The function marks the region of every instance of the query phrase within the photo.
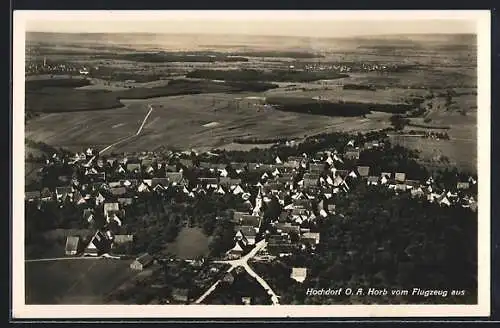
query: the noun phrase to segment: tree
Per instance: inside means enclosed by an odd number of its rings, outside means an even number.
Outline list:
[[[404,118],[400,115],[398,114],[391,116],[390,120],[392,125],[393,125],[396,130],[401,130],[410,122],[409,119]]]

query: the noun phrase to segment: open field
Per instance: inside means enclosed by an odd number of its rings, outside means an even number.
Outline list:
[[[308,82],[320,80],[344,78],[348,77],[348,75],[330,71],[322,72],[313,72],[293,70],[277,70],[267,71],[251,69],[229,70],[218,70],[206,69],[204,70],[195,70],[187,74],[186,77],[193,78],[198,78],[231,81],[264,81],[287,82]]]
[[[80,259],[76,260],[69,260],[38,262],[28,262],[25,264],[26,298],[26,304],[100,304],[104,303],[105,296],[111,292],[125,281],[133,277],[136,273],[128,269],[131,261],[125,260],[85,259]]]
[[[315,39],[313,48],[311,39],[295,38],[210,36],[201,44],[195,36],[163,35],[76,35],[28,33],[27,61],[40,62],[46,57],[49,62],[65,62],[89,68],[92,84],[61,94],[59,109],[77,111],[70,113],[44,114],[27,122],[26,137],[75,150],[93,146],[99,149],[134,133],[140,124],[149,103],[155,107],[141,135],[130,139],[109,151],[115,152],[153,150],[163,146],[167,147],[204,149],[217,148],[246,150],[257,147],[269,147],[273,144],[250,145],[234,143],[235,139],[249,139],[284,138],[301,140],[306,136],[332,131],[361,132],[389,127],[391,114],[373,111],[363,117],[330,117],[263,109],[266,98],[275,97],[321,99],[321,101],[372,104],[383,110],[394,105],[403,104],[416,107],[415,99],[425,99],[421,106],[427,110],[424,117],[412,118],[411,123],[421,127],[415,129],[433,130],[421,126],[448,127],[449,141],[409,138],[399,138],[406,146],[421,149],[423,157],[433,157],[437,151],[459,165],[472,165],[476,157],[476,37],[472,35],[423,35],[370,38]],[[258,90],[228,94],[249,88],[234,85],[228,89],[216,80],[242,80],[264,79],[279,86],[266,91]],[[168,90],[166,78],[186,81],[195,86],[190,95],[179,95],[178,89]],[[369,71],[373,65],[388,67],[386,71]],[[454,92],[451,105],[446,103],[446,93]],[[189,79],[185,76],[204,77],[212,80]],[[51,103],[42,94],[46,110]],[[92,109],[117,107],[111,110],[88,111]],[[376,91],[355,87],[368,86]],[[262,98],[245,99],[248,95]],[[339,72],[348,75],[339,79]],[[306,65],[315,67],[303,71]],[[345,90],[343,85],[355,85]],[[341,66],[350,70],[338,71]],[[132,98],[150,98],[145,101]]]
[[[184,227],[179,233],[177,237],[175,242],[168,245],[167,251],[174,254],[179,258],[184,259],[195,259],[201,256],[206,256],[208,253],[209,238],[206,236],[200,228],[192,228]]]
[[[365,131],[388,127],[389,123],[385,115],[369,114],[367,118],[351,117],[328,117],[298,113],[291,113],[274,110],[262,110],[251,101],[235,98],[244,98],[244,93],[237,96],[229,94],[194,95],[154,98],[146,100],[122,100],[126,107],[116,109],[87,112],[61,113],[45,114],[28,122],[26,129],[26,137],[38,141],[42,141],[54,146],[63,147],[76,151],[91,145],[99,149],[136,132],[146,113],[148,104],[153,105],[154,109],[145,126],[141,135],[126,142],[111,150],[111,152],[153,150],[163,146],[199,149],[221,147],[233,143],[234,138],[273,138],[277,136],[291,138],[302,138],[306,135],[310,135],[332,131]],[[203,126],[212,122],[218,122],[207,127]]]
[[[26,82],[26,111],[41,112],[68,112],[90,110],[98,110],[121,107],[122,105],[121,99],[144,99],[156,97],[192,94],[225,92],[230,93],[248,91],[255,92],[264,91],[278,86],[269,83],[253,82],[225,82],[219,83],[211,81],[197,80],[173,80],[164,85],[152,87],[141,87],[115,91],[86,89],[74,89],[75,86],[81,87],[89,85],[90,81],[83,79],[59,79],[31,80]]]

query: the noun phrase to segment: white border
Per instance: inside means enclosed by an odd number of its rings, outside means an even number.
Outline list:
[[[15,11],[13,15],[14,28],[13,37],[13,177],[12,291],[12,318],[145,318],[228,318],[247,317],[251,318],[348,317],[430,317],[443,316],[454,317],[490,315],[490,115],[490,71],[490,12],[485,10],[476,11],[390,11],[222,11],[41,11]],[[478,177],[480,189],[478,195],[478,253],[478,305],[356,305],[292,306],[288,305],[272,306],[253,306],[181,305],[152,305],[140,306],[106,305],[86,306],[60,305],[46,306],[25,304],[24,269],[24,153],[24,86],[25,30],[26,22],[30,20],[68,20],[76,24],[80,21],[113,21],[120,20],[135,21],[158,20],[161,19],[190,20],[267,20],[272,21],[281,20],[386,20],[472,20],[476,22],[478,46]]]

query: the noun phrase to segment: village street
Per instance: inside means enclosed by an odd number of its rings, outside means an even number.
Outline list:
[[[261,239],[249,253],[239,259],[226,261],[220,260],[213,261],[213,263],[220,263],[229,264],[230,268],[225,272],[228,273],[232,271],[237,267],[241,266],[245,269],[247,273],[258,281],[260,285],[264,288],[271,297],[273,305],[279,305],[279,298],[272,289],[263,278],[258,275],[248,264],[248,260],[252,258],[262,249],[267,246],[267,242]],[[200,303],[209,295],[215,290],[221,281],[220,279],[212,285],[209,289],[194,302],[196,304]]]

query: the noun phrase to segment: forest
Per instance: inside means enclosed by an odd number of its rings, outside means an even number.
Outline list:
[[[321,243],[313,254],[308,251],[298,253],[287,259],[280,260],[271,264],[252,264],[259,273],[263,272],[265,277],[281,297],[282,304],[404,304],[415,303],[444,304],[463,303],[472,304],[477,302],[477,240],[477,215],[470,210],[459,207],[448,208],[430,204],[423,200],[412,199],[404,194],[396,195],[382,188],[360,184],[353,192],[340,194],[335,202],[337,215],[331,216],[320,222],[317,228],[321,233]],[[415,287],[425,289],[465,290],[465,296],[432,297],[412,296],[327,296],[306,296],[306,289],[311,288],[335,288],[361,288],[410,289]],[[290,279],[291,267],[308,267],[308,277],[304,283],[300,284]]]

